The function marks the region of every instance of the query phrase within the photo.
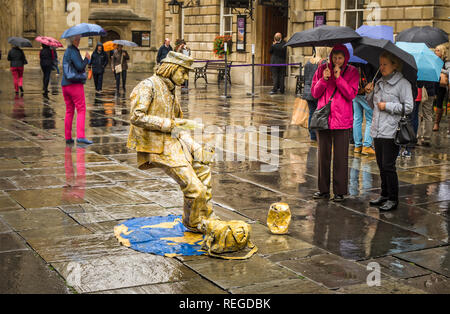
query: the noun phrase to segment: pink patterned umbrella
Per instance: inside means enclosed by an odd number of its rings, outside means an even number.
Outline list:
[[[63,47],[63,45],[56,39],[51,37],[45,36],[39,36],[34,39],[39,42],[48,46],[55,47]]]

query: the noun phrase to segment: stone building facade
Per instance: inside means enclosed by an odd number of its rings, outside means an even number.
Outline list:
[[[232,9],[227,6],[231,0],[184,0],[183,7],[178,14],[171,14],[169,6],[170,0],[0,0],[0,47],[4,56],[0,62],[1,68],[7,68],[6,54],[10,47],[6,40],[8,36],[22,36],[31,39],[38,35],[46,35],[59,38],[64,30],[74,23],[80,22],[97,23],[108,31],[108,37],[82,38],[81,49],[91,51],[97,40],[103,41],[119,38],[138,42],[142,47],[130,49],[131,54],[130,71],[149,71],[153,69],[157,51],[166,37],[172,39],[172,47],[178,38],[184,38],[196,59],[219,59],[213,52],[213,42],[216,36],[227,34],[232,36],[233,45],[228,59],[235,65],[251,64],[253,44],[256,64],[267,64],[270,60],[269,50],[275,33],[280,32],[288,39],[295,33],[321,24],[350,26],[356,28],[363,24],[379,24],[393,26],[395,34],[409,27],[428,25],[438,27],[450,33],[450,9],[448,0],[254,0],[250,0],[252,9]],[[251,85],[250,67],[232,67],[232,83]],[[304,56],[311,55],[311,48],[289,48],[287,62],[292,63],[304,62]],[[255,76],[257,85],[271,85],[270,67],[256,67]],[[39,43],[33,41],[34,48],[25,49],[31,67],[38,66]],[[298,67],[292,65],[288,71],[287,84],[290,89],[294,88]],[[238,42],[238,32],[241,37],[245,35],[245,42]],[[238,30],[238,17],[241,25]],[[215,79],[212,74],[211,81]],[[75,14],[78,9],[79,15]]]
[[[252,0],[252,19],[248,16],[249,12],[242,9],[230,9],[226,7],[227,0],[206,0],[194,1],[184,0],[189,5],[178,14],[170,14],[168,6],[169,0],[158,0],[165,2],[164,21],[164,37],[169,37],[173,41],[177,38],[184,38],[192,50],[193,57],[199,59],[217,59],[213,52],[213,43],[215,36],[230,33],[233,39],[233,52],[228,58],[235,64],[251,64],[252,43],[255,45],[255,63],[269,63],[270,58],[269,51],[275,32],[282,32],[287,41],[293,33],[322,24],[348,26],[356,28],[364,24],[393,26],[394,34],[413,26],[431,26],[438,27],[450,33],[450,6],[448,0],[379,0],[375,1],[365,0]],[[237,18],[239,14],[246,14],[245,37],[246,35],[245,51],[236,51],[237,29]],[[251,78],[250,67],[232,67],[232,82],[240,84],[250,84]],[[304,56],[311,55],[312,48],[288,48],[288,63],[304,62]],[[256,67],[256,84],[271,85],[270,71],[268,67]],[[293,66],[288,69],[287,83],[291,90],[295,85],[295,76],[298,72],[298,67]]]
[[[7,42],[8,36],[18,36],[30,39],[33,44],[33,48],[23,48],[29,63],[27,68],[39,67],[39,56],[40,44],[33,39],[39,35],[49,36],[59,39],[65,29],[79,23],[93,23],[101,25],[108,33],[106,37],[95,36],[90,38],[82,38],[79,50],[92,52],[97,42],[118,39],[123,39],[138,42],[142,47],[127,49],[130,54],[130,70],[141,71],[149,71],[153,68],[156,52],[153,35],[155,34],[156,1],[138,0],[0,0],[0,46],[3,56],[0,64],[1,68],[8,68],[9,64],[6,60],[7,53],[11,46]],[[65,48],[59,48],[58,53],[61,60]],[[60,40],[65,45],[65,40]]]

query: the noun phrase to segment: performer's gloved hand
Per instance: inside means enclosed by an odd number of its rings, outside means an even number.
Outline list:
[[[212,148],[200,148],[196,150],[193,153],[194,160],[198,161],[204,164],[209,164],[213,162],[214,161],[215,153],[214,149]]]

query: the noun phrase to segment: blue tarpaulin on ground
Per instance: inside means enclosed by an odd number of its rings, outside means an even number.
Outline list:
[[[187,255],[201,255],[205,253],[201,248],[201,243],[203,239],[203,234],[189,232],[183,225],[181,215],[170,215],[164,216],[141,217],[128,220],[114,228],[115,235],[122,244],[140,252],[151,253],[164,256]]]

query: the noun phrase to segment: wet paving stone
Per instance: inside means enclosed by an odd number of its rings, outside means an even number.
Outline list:
[[[6,223],[1,220],[1,217],[0,219],[0,233],[9,232],[13,231],[12,230]]]
[[[56,207],[54,206],[73,204],[80,204],[85,202],[82,197],[82,193],[78,193],[70,188],[53,188],[49,189],[37,189],[31,190],[9,191],[8,194],[16,201],[25,208]]]
[[[55,271],[50,269],[42,259],[30,250],[26,251],[19,251],[0,253],[0,292],[3,294],[66,294],[70,293],[63,280]]]
[[[212,193],[214,202],[231,207],[239,211],[239,210],[263,206],[260,204],[265,204],[264,207],[268,206],[275,202],[280,201],[282,194],[271,191],[248,182],[243,181],[225,174],[226,175],[216,175],[212,176]]]
[[[424,294],[428,293],[422,290],[406,284],[406,282],[400,282],[388,279],[382,279],[379,286],[369,286],[365,283],[363,284],[346,286],[339,289],[335,292],[342,294]]]
[[[69,237],[73,237],[92,234],[92,232],[87,228],[83,226],[74,224],[76,225],[66,225],[48,226],[44,226],[38,229],[30,229],[22,231],[19,231],[20,236],[21,236],[28,242],[33,242],[37,240],[37,239],[42,240],[48,239]]]
[[[119,183],[119,185],[127,189],[132,189],[136,191],[140,191],[153,192],[158,191],[175,190],[179,190],[180,188],[178,184],[174,182],[173,183],[166,181],[162,179],[150,179],[148,180],[137,180],[122,182]]]
[[[0,233],[0,254],[3,252],[11,251],[24,250],[29,249],[26,245],[23,239],[15,233],[13,232],[9,232],[7,233]]]
[[[408,285],[424,291],[431,294],[450,294],[450,279],[444,276],[433,273],[429,275],[411,278],[406,279],[400,281]]]
[[[367,260],[365,261],[361,261],[360,264],[366,266],[370,263],[375,262],[381,266],[380,271],[382,273],[395,278],[404,279],[414,277],[423,276],[431,273],[431,271],[420,267],[412,263],[401,260],[392,256],[387,257]]]
[[[292,279],[299,278],[295,274],[255,254],[253,257],[247,260],[235,261],[206,258],[198,258],[185,262],[185,264],[203,277],[215,283],[223,289],[229,290],[233,288],[243,287],[275,280]]]
[[[422,204],[421,205],[417,205],[417,207],[421,208],[427,211],[444,217],[448,220],[450,220],[450,200],[446,200],[448,201],[443,201],[439,202]]]
[[[14,200],[8,196],[0,196],[0,213],[3,212],[18,210],[23,210],[23,207],[21,206]]]
[[[183,281],[188,281],[198,276],[191,270],[177,261],[172,259],[150,254],[132,254],[125,256],[103,256],[81,261],[75,261],[59,263],[52,263],[52,266],[65,278],[67,282],[79,292],[83,293],[108,290],[153,284]]]
[[[394,256],[401,259],[418,265],[422,267],[443,275],[450,278],[450,246],[445,246],[443,247],[435,248],[431,249],[405,253],[399,254],[395,254]]]
[[[20,231],[32,229],[40,229],[58,226],[70,226],[78,224],[72,219],[57,208],[43,208],[45,209],[40,209],[21,211],[16,211],[0,213],[2,220],[12,227],[15,231]]]
[[[165,294],[227,294],[227,292],[219,288],[207,280],[200,277],[195,277],[189,280],[165,283],[154,284],[134,287],[96,292],[96,294]]]
[[[302,202],[302,206],[290,206],[292,219],[289,229],[289,235],[350,260],[361,260],[415,250],[438,246],[443,242],[429,239],[422,235],[376,219],[371,217],[353,212],[331,202],[322,201],[318,202]],[[255,219],[262,223],[267,221],[267,209],[250,209],[243,211],[246,215]]]
[[[324,255],[316,255],[306,259],[282,261],[279,264],[288,269],[298,274],[324,286],[329,289],[337,289],[344,286],[366,283],[366,278],[370,272],[366,270],[366,268],[358,264],[331,254]]]
[[[65,236],[57,238],[53,237],[49,238],[32,238],[27,240],[28,244],[48,263],[62,262],[81,261],[87,260],[93,258],[105,256],[125,256],[136,253],[132,250],[120,245],[111,230],[110,234],[92,234],[73,236]]]
[[[6,190],[4,191],[11,190],[16,190],[18,187],[9,179],[0,179],[0,190]]]
[[[322,286],[307,279],[286,279],[282,280],[276,280],[271,282],[261,283],[243,287],[230,289],[230,292],[234,294],[335,294],[335,292]]]
[[[65,182],[65,177],[54,175],[49,176],[22,177],[18,177],[9,179],[20,189],[39,189],[51,187],[60,187],[64,186]]]
[[[134,192],[125,189],[120,187],[106,187],[90,188],[85,190],[84,200],[95,205],[111,205],[126,204],[147,203],[152,201]]]

